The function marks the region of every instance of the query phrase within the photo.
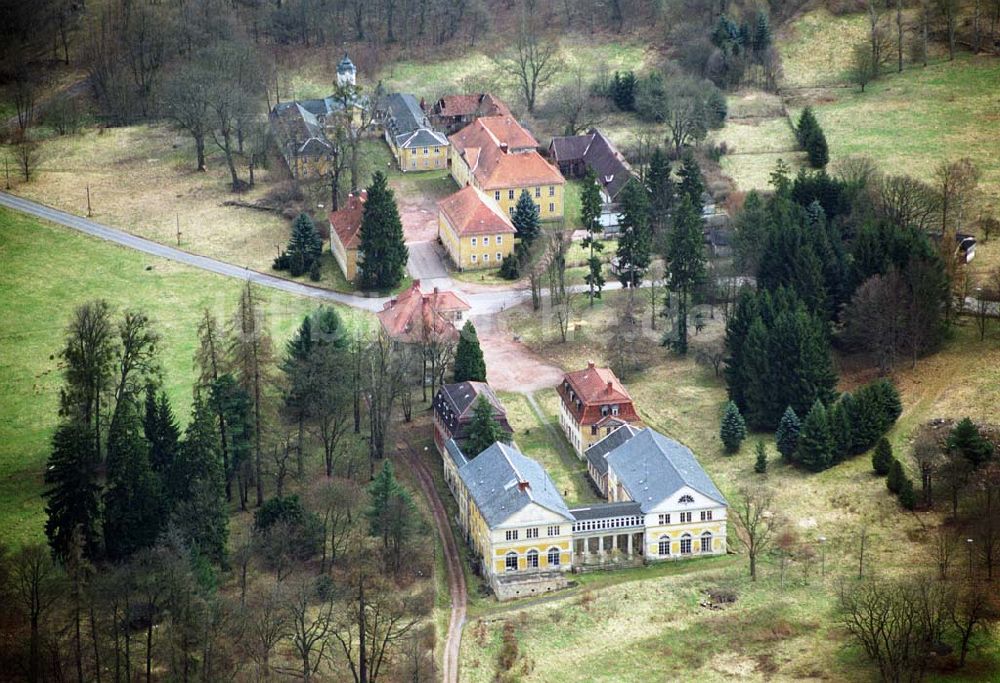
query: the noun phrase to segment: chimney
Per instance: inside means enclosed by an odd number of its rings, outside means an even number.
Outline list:
[[[436,286],[433,288],[433,292],[435,296],[439,294],[439,288],[440,287]]]
[[[607,382],[607,387],[608,393],[611,393],[612,391],[612,382],[610,381]]]
[[[594,361],[589,361],[588,364],[588,369],[595,369],[595,365]]]
[[[500,148],[503,153],[507,153],[508,151],[508,145],[505,141],[500,143]]]
[[[420,280],[415,278],[412,282],[412,286],[411,287],[416,289],[419,290],[420,286]]]
[[[530,485],[528,481],[519,481],[518,484],[518,489],[523,492],[529,489]]]

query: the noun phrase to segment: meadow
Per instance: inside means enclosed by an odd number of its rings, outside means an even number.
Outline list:
[[[0,275],[0,295],[5,307],[0,323],[0,524],[6,541],[15,544],[41,540],[44,519],[42,475],[51,435],[58,420],[58,390],[61,382],[59,354],[72,310],[81,303],[102,297],[119,312],[129,308],[147,312],[161,336],[160,353],[163,387],[171,400],[179,423],[186,424],[192,398],[193,364],[198,322],[206,308],[221,321],[228,322],[235,308],[242,283],[119,247],[5,210],[0,210],[0,259],[5,264]],[[278,350],[316,303],[307,299],[261,289],[266,305],[267,325]]]

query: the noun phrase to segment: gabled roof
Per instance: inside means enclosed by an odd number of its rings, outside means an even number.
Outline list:
[[[442,395],[449,404],[453,412],[459,419],[471,415],[475,404],[480,396],[484,396],[497,412],[505,413],[503,406],[493,390],[486,382],[468,381],[459,383],[447,384],[441,387]]]
[[[585,452],[585,457],[599,475],[606,474],[608,469],[607,460],[607,455],[641,431],[640,429],[629,424],[625,424],[590,446]]]
[[[408,134],[421,128],[429,126],[426,117],[417,100],[411,93],[391,93],[385,97],[383,105],[387,111],[394,135]]]
[[[461,151],[468,147],[495,147],[500,148],[504,146],[511,152],[525,151],[537,148],[538,141],[511,116],[496,116],[494,117],[480,117],[461,130],[450,137],[451,142]]]
[[[454,439],[449,439],[445,444],[445,452],[448,458],[454,463],[456,470],[459,469],[468,463],[468,460]]]
[[[586,134],[581,135],[558,137],[554,137],[550,144],[550,148],[553,158],[558,162],[568,162],[582,160],[587,149],[593,139],[593,135]]]
[[[363,190],[357,194],[350,194],[345,205],[337,211],[330,213],[329,220],[332,229],[346,250],[356,249],[360,243],[360,229],[363,216],[364,204],[367,199],[367,191]]]
[[[536,150],[537,140],[512,117],[506,116],[478,118],[459,132],[449,137],[450,142],[464,159],[482,189],[491,190],[531,186],[564,184],[565,180],[556,168],[547,162]]]
[[[491,201],[478,189],[469,185],[440,201],[438,206],[452,227],[460,237],[468,235],[516,233],[515,229],[509,218],[495,203]]]
[[[458,332],[445,314],[469,310],[470,305],[451,291],[442,292],[436,288],[430,293],[421,293],[419,280],[414,280],[410,288],[386,303],[383,309],[376,314],[387,333],[394,339],[408,343],[421,342],[436,336],[457,337]]]
[[[511,112],[504,102],[489,93],[476,93],[478,94],[447,95],[440,98],[434,106],[435,113],[441,116],[456,117],[481,116],[511,116]]]
[[[447,146],[449,143],[447,137],[443,134],[428,128],[421,128],[413,131],[394,136],[395,142],[397,147],[404,148],[410,148],[436,146]]]
[[[610,368],[598,368],[591,362],[586,369],[564,374],[564,380],[568,383],[575,393],[585,405],[631,402],[632,398],[615,374]]]
[[[606,458],[608,467],[614,474],[634,501],[640,504],[644,512],[651,510],[683,488],[688,487],[723,505],[727,505],[727,501],[698,462],[691,450],[678,442],[647,427],[609,453]]]
[[[460,468],[458,473],[484,519],[491,528],[499,526],[517,512],[534,503],[572,521],[573,517],[553,482],[540,464],[524,455],[516,447],[497,442]]]
[[[587,168],[594,171],[601,185],[613,201],[625,185],[634,175],[630,166],[624,157],[610,140],[597,129],[593,128],[585,135],[570,136],[553,138],[549,148],[557,162],[583,161]]]

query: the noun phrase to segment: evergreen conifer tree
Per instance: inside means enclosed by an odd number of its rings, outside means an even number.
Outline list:
[[[726,452],[732,454],[738,451],[742,442],[747,435],[746,424],[735,403],[728,401],[725,407],[721,422],[720,433],[720,437],[724,445]]]
[[[534,241],[541,234],[540,214],[538,205],[533,200],[528,190],[522,190],[517,202],[511,220],[516,232],[520,247],[523,253],[527,251]]]
[[[394,569],[398,568],[401,557],[403,544],[413,524],[414,506],[411,496],[396,480],[391,462],[386,460],[381,470],[369,487],[370,505],[365,514],[369,522],[370,535],[382,538],[383,546],[390,558],[390,563]]]
[[[872,466],[875,473],[879,476],[887,476],[894,458],[891,446],[886,438],[881,438],[876,445],[872,455]]]
[[[752,42],[754,51],[759,59],[764,55],[771,46],[772,38],[768,17],[766,13],[758,11],[754,27]]]
[[[359,259],[359,278],[362,288],[373,290],[390,290],[397,286],[403,278],[408,257],[408,251],[404,241],[403,229],[393,191],[389,186],[385,174],[378,170],[373,176],[371,185],[367,189],[367,199],[364,205],[360,232]]]
[[[154,471],[163,476],[168,473],[176,453],[180,436],[180,430],[177,424],[167,397],[163,392],[157,393],[155,387],[151,384],[147,387],[143,425],[144,433],[149,445],[150,464]]]
[[[454,364],[454,382],[475,381],[486,382],[486,366],[476,329],[469,319],[463,326],[456,349]]]
[[[773,424],[771,416],[781,409],[780,399],[772,383],[773,372],[772,362],[777,363],[781,359],[773,359],[771,355],[771,344],[768,331],[762,319],[759,315],[752,323],[743,346],[740,372],[747,417],[750,426],[756,429],[765,428]]]
[[[766,447],[762,441],[757,441],[755,449],[756,453],[756,457],[754,469],[755,473],[763,474],[767,472],[767,463],[768,465]]]
[[[139,550],[154,545],[162,528],[163,518],[163,505],[160,483],[149,462],[149,447],[144,437],[136,406],[129,403],[120,407],[119,419],[113,423],[108,437],[107,486],[104,496],[103,531],[108,558],[115,561],[126,559]]]
[[[675,185],[671,177],[671,168],[669,160],[661,148],[657,147],[651,155],[645,178],[645,182],[651,201],[651,212],[654,241],[659,243],[666,230],[676,191]]]
[[[801,424],[797,415],[790,405],[785,410],[775,433],[776,445],[778,450],[786,460],[793,460],[797,451]]]
[[[969,463],[973,469],[977,469],[991,459],[993,454],[993,446],[982,435],[970,418],[966,417],[957,423],[950,434],[947,441],[947,447],[950,452],[962,455]]]
[[[168,490],[173,508],[172,520],[188,542],[200,554],[220,564],[224,559],[226,540],[228,536],[228,515],[224,502],[224,476],[219,448],[219,437],[214,414],[206,401],[196,398],[192,411],[192,417],[170,472]]]
[[[903,482],[906,478],[901,464],[898,459],[894,458],[891,461],[887,476],[886,484],[889,491],[894,494],[898,494],[902,488]]]
[[[828,419],[828,413],[822,402],[817,399],[803,421],[799,440],[797,456],[798,461],[808,469],[814,472],[818,472],[830,467],[833,461],[834,442]]]
[[[801,111],[798,123],[795,130],[796,139],[800,147],[805,148],[809,138],[819,126],[818,122],[811,107],[807,106]]]
[[[83,556],[91,560],[97,559],[100,554],[100,487],[98,479],[99,460],[96,449],[96,441],[89,426],[78,422],[71,422],[58,426],[52,440],[52,449],[45,472],[46,491],[42,495],[47,499],[45,532],[53,555],[64,562],[69,559],[75,542],[82,543]]]
[[[900,504],[907,510],[913,510],[916,505],[916,498],[912,480],[904,476],[898,494]]]
[[[641,284],[643,275],[651,260],[652,241],[649,220],[650,207],[647,193],[639,184],[630,182],[626,184],[618,196],[621,206],[621,217],[619,239],[616,255],[618,260],[618,277],[624,287],[637,287]]]
[[[467,438],[465,449],[471,459],[496,442],[509,443],[510,435],[505,431],[494,415],[493,405],[484,396],[480,394],[473,409],[473,415],[467,431]]]
[[[879,379],[874,382],[872,386],[872,390],[877,398],[880,409],[881,417],[880,425],[883,432],[891,428],[902,413],[902,408],[901,399],[898,390],[890,380],[886,379]]]
[[[677,337],[673,345],[674,350],[682,355],[686,353],[688,346],[687,320],[690,297],[695,287],[705,280],[706,272],[706,259],[704,247],[703,220],[695,209],[687,195],[683,195],[673,215],[667,241],[665,260],[667,264],[669,289],[677,295]]]
[[[292,233],[286,250],[286,254],[289,271],[292,276],[299,276],[309,271],[313,264],[322,255],[322,241],[310,216],[301,212],[294,220],[292,226]]]
[[[598,254],[603,251],[604,245],[599,239],[602,230],[600,220],[602,209],[602,201],[596,175],[591,168],[584,179],[581,195],[581,219],[583,228],[587,233],[581,243],[584,249],[589,249],[588,266],[588,273],[584,276],[588,287],[590,306],[595,298],[600,298],[602,289],[605,283],[602,273],[602,262]]]
[[[747,410],[747,402],[745,396],[746,383],[747,379],[743,372],[744,362],[744,356],[743,349],[752,323],[759,317],[757,297],[749,291],[744,290],[737,299],[733,311],[726,324],[725,345],[727,353],[724,371],[724,375],[726,379],[728,396],[733,401],[743,410]]]
[[[679,179],[678,190],[679,194],[688,196],[699,215],[704,207],[702,197],[705,191],[705,184],[698,164],[692,153],[688,152],[684,156],[681,168],[678,173]]]
[[[828,414],[829,423],[834,442],[834,449],[832,453],[832,464],[839,463],[851,455],[853,432],[843,398],[830,407]],[[845,397],[851,397],[848,392]]]

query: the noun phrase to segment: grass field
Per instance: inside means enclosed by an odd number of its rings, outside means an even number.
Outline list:
[[[241,283],[135,252],[0,209],[0,296],[6,308],[0,319],[0,492],[0,524],[5,539],[15,544],[41,538],[43,514],[41,475],[50,437],[57,420],[57,395],[61,381],[58,357],[65,327],[75,306],[94,298],[106,298],[116,309],[139,308],[151,316],[163,338],[160,348],[164,387],[182,424],[187,421],[193,376],[192,360],[197,341],[195,329],[205,307],[224,322],[234,310]],[[309,300],[264,290],[268,324],[278,349],[315,303]]]

